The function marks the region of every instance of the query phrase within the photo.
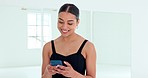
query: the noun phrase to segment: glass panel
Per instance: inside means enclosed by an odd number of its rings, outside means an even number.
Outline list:
[[[43,26],[43,36],[49,36],[50,34],[50,27],[48,26]]]
[[[37,36],[41,36],[41,30],[42,30],[41,26],[37,26],[37,33],[36,31],[37,35]]]
[[[36,36],[36,26],[28,26],[28,36]]]
[[[36,25],[36,13],[28,13],[27,18],[28,16],[28,25]]]
[[[44,16],[43,21],[43,25],[49,25],[50,21],[49,19],[51,18],[50,15],[51,14],[45,13],[44,12],[43,18]]]
[[[44,41],[44,42],[48,42],[52,39],[51,38],[50,36],[45,36],[43,37]]]
[[[28,40],[28,48],[40,48],[42,44],[41,42],[43,42],[43,44],[44,44],[49,41],[50,41],[51,37],[51,26],[50,28],[51,24],[51,17],[49,13],[41,13],[37,12],[39,13],[28,13],[28,37],[29,35]]]
[[[28,37],[28,47],[29,49],[34,48],[41,48],[41,37]]]
[[[37,13],[37,26],[40,25],[41,25],[41,19],[42,21],[41,13]]]

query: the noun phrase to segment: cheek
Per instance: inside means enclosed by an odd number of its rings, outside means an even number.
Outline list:
[[[73,29],[76,29],[77,27],[76,23],[73,27]]]
[[[57,27],[60,31],[60,27],[61,27],[58,23]]]
[[[70,28],[71,30],[75,31],[76,30],[76,26],[74,26]]]
[[[60,26],[60,23],[57,23],[58,26]]]
[[[63,25],[58,23],[57,26],[59,28]]]

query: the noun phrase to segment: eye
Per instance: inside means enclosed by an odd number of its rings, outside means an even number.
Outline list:
[[[65,22],[59,21],[57,21],[61,24],[63,24]]]
[[[73,25],[73,23],[68,23],[68,25]]]

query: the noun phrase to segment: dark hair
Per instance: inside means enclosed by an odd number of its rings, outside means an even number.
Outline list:
[[[62,7],[61,5],[61,8],[60,8],[58,13],[63,12],[68,12],[76,16],[76,19],[79,20],[79,9],[73,4],[66,3],[66,5],[65,3]]]

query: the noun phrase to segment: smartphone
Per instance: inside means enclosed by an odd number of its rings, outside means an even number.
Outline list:
[[[62,61],[60,60],[50,60],[50,65],[52,66],[63,65]]]

